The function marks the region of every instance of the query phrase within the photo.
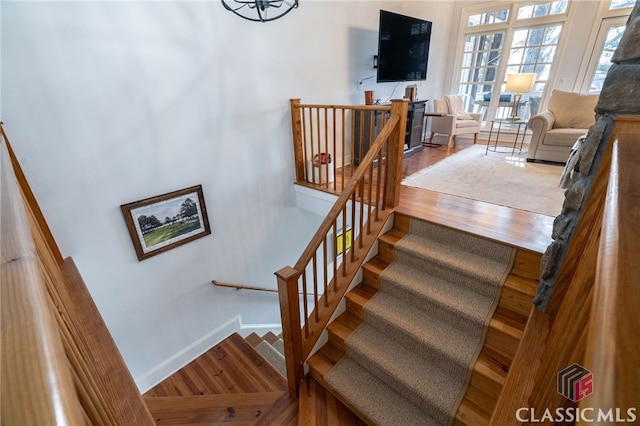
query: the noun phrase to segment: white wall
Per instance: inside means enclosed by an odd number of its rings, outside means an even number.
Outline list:
[[[5,128],[63,254],[75,260],[129,368],[142,391],[238,327],[238,321],[255,324],[279,322],[276,296],[212,287],[211,280],[275,287],[275,270],[294,263],[322,218],[296,208],[288,101],[293,96],[312,103],[363,103],[363,90],[373,89],[379,97],[391,96],[394,84],[375,85],[375,78],[358,85],[358,81],[374,73],[370,60],[377,50],[378,9],[383,8],[434,20],[434,34],[427,82],[419,84],[419,97],[427,98],[438,90],[448,54],[438,46],[447,46],[451,8],[448,3],[422,10],[417,2],[344,2],[303,0],[297,10],[278,21],[262,24],[243,20],[224,10],[219,1],[111,2],[2,2],[1,109]],[[125,203],[202,183],[213,234],[138,263],[119,206]],[[401,97],[405,90],[401,86],[394,94]]]

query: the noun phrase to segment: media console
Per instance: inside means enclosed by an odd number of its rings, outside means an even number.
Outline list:
[[[353,164],[358,165],[360,161],[368,151],[370,145],[375,139],[379,133],[382,127],[382,111],[377,111],[373,114],[367,111],[355,111],[354,154]],[[410,101],[408,107],[406,131],[405,132],[404,157],[407,157],[423,149],[422,143],[424,118],[425,108],[427,100]],[[374,135],[372,137],[371,133],[372,125],[371,121],[372,117],[374,121],[373,126]],[[386,112],[387,118],[390,112]]]

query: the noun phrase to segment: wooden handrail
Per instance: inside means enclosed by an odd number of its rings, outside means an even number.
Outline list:
[[[212,280],[212,284],[216,286],[236,289],[237,290],[250,290],[268,292],[272,292],[276,293],[279,291],[276,289],[272,289],[260,287],[243,285],[241,284],[237,284],[221,282],[216,280]]]
[[[304,170],[305,134],[317,134],[316,141],[322,139],[318,135],[331,133],[327,125],[321,130],[321,118],[336,117],[336,109],[342,109],[342,117],[348,109],[352,116],[350,133],[342,129],[342,140],[336,140],[338,133],[334,131],[332,141],[319,146],[346,146],[345,138],[348,133],[354,141],[355,129],[354,111],[363,110],[373,113],[378,110],[389,111],[389,117],[380,120],[384,124],[357,167],[352,167],[352,177],[345,183],[337,200],[293,268],[288,266],[276,272],[279,295],[289,390],[293,394],[297,394],[303,374],[303,363],[310,354],[321,334],[375,241],[377,235],[398,202],[408,104],[407,100],[394,100],[391,107],[369,106],[337,106],[301,105],[299,99],[291,100],[294,153],[298,180],[304,177]],[[301,111],[306,108],[316,108],[315,124],[308,124]],[[304,298],[298,303],[297,293],[312,294],[311,302]],[[344,248],[338,253],[338,244]],[[375,133],[372,123],[371,134]]]
[[[70,424],[151,425],[155,424],[130,373],[71,258],[63,259],[3,130],[0,136],[1,203],[2,283],[1,287],[2,343],[0,347],[1,368],[2,424]]]
[[[3,134],[1,138],[0,156],[1,162],[0,211],[2,236],[1,241],[1,313],[2,329],[1,360],[1,403],[3,424],[85,424],[83,409],[77,398],[72,371],[69,367],[50,301],[47,296],[41,273],[37,254],[10,159],[9,151]]]
[[[260,291],[265,292],[269,292],[278,293],[278,289],[271,289],[262,287],[250,286],[239,284],[221,282],[216,280],[212,280],[212,284],[216,286],[236,289],[237,291],[244,290]],[[307,293],[306,296],[310,297],[314,295]],[[299,292],[299,296],[304,296],[305,294]]]
[[[637,314],[640,310],[640,243],[638,237],[640,230],[640,169],[640,133],[623,133],[618,135],[613,147],[610,177],[600,240],[597,271],[590,322],[585,364],[594,376],[593,394],[582,405],[606,411],[612,408],[620,408],[625,419],[629,408],[638,406],[640,391],[640,354],[637,349],[640,345],[640,318]]]

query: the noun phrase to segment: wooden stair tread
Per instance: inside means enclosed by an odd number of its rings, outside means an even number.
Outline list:
[[[492,381],[500,385],[500,386],[504,385],[507,375],[507,371],[505,371],[505,367],[495,360],[491,359],[485,352],[481,352],[476,363],[474,367],[474,371]]]
[[[246,337],[245,336],[245,340],[252,346],[255,347],[260,344],[263,340],[261,337],[254,332],[251,333],[251,334]]]
[[[407,232],[393,228],[392,229],[388,231],[384,234],[379,237],[379,240],[389,244],[394,245],[407,234],[405,233]]]
[[[279,340],[278,336],[277,336],[272,332],[270,331],[268,332],[262,336],[262,339],[266,341],[271,344],[273,344],[278,340]]]
[[[506,334],[516,339],[520,340],[524,331],[524,326],[511,318],[503,314],[500,310],[496,310],[494,315],[490,322],[490,328],[494,328],[501,331]]]
[[[362,268],[371,272],[379,275],[385,268],[389,266],[390,262],[378,256],[371,259],[362,266]]]
[[[315,380],[309,377],[307,384],[301,386],[300,396],[299,413],[300,420],[298,426],[332,426],[336,425],[345,426],[367,425],[361,420],[338,399]]]
[[[345,352],[341,350],[330,342],[328,342],[307,361],[313,377],[321,383],[324,383],[324,377],[338,361],[345,356]]]

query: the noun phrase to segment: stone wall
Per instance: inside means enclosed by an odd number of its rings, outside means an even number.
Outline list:
[[[607,75],[595,110],[596,122],[589,132],[581,148],[570,186],[565,193],[565,200],[561,214],[554,221],[552,237],[553,241],[547,249],[542,259],[538,292],[534,300],[535,305],[541,309],[545,309],[578,221],[586,196],[590,190],[597,170],[609,141],[616,115],[640,115],[640,3],[636,2],[619,45],[612,59],[613,64]]]

